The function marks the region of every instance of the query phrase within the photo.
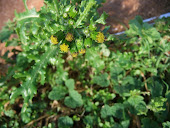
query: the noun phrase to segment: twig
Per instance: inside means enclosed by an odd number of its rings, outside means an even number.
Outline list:
[[[141,72],[141,76],[143,77],[145,84],[145,88],[147,92],[149,92],[146,81],[146,79],[143,72]]]
[[[135,128],[141,128],[141,124],[138,116],[130,113],[129,109],[128,112],[128,113],[131,118],[132,116],[132,126],[130,127]]]
[[[25,125],[23,128],[26,128],[38,121],[43,119],[44,118],[48,117],[50,115],[44,115],[40,117],[39,118],[32,121]]]

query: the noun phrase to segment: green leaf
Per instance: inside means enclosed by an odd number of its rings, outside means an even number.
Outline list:
[[[146,116],[147,110],[148,112],[146,105],[145,101],[144,103],[144,98],[142,96],[136,95],[134,96],[132,96],[128,98],[127,102],[132,106],[133,106],[133,110],[134,108],[133,112],[135,110],[139,116],[140,115],[145,114]]]
[[[74,87],[75,84],[74,79],[69,79],[65,81],[65,83],[68,89],[70,90],[74,90],[75,86]]]
[[[77,21],[74,26],[74,28],[75,28],[79,27],[82,23],[82,22],[88,15],[88,13],[92,7],[96,4],[96,1],[94,0],[90,0],[87,4],[83,12],[81,13],[80,14],[80,15]]]
[[[10,35],[14,32],[7,27],[6,25],[5,28],[4,26],[0,32],[0,42],[4,42],[8,40],[10,36]]]
[[[14,111],[12,110],[8,110],[4,112],[5,115],[11,118],[14,117]]]
[[[102,49],[101,50],[102,54],[103,52],[103,56],[109,57],[110,53],[110,51],[105,44],[101,44]]]
[[[111,67],[110,72],[111,76],[111,80],[114,85],[118,85],[120,80],[121,80],[125,73],[124,69],[121,67],[117,65],[114,65],[114,67]]]
[[[152,110],[154,112],[159,112],[167,110],[166,109],[164,105],[167,100],[167,98],[163,98],[161,95],[160,97],[156,97],[151,99],[151,101],[148,106],[148,109]]]
[[[69,16],[73,18],[77,15],[77,10],[76,12],[75,6],[74,6],[70,8],[69,12]]]
[[[64,117],[60,117],[58,120],[58,127],[61,128],[69,128],[73,126],[73,122],[72,118],[68,117],[70,116],[66,116]]]
[[[157,97],[162,96],[163,87],[163,83],[162,85],[158,80],[153,79],[155,80],[150,80],[152,81],[148,82],[148,88],[151,92],[151,96],[153,97]]]
[[[38,17],[39,19],[39,15],[36,11],[35,8],[32,9],[22,13],[18,13],[18,15],[15,11],[15,13],[17,24],[17,29],[16,27],[17,34],[18,34],[20,38],[22,43],[26,44],[28,39],[30,38],[27,36],[27,32],[26,29],[27,31],[26,25],[33,22],[33,21],[37,20]]]
[[[13,40],[9,40],[7,41],[5,46],[7,47],[10,46],[18,46],[19,44],[19,40],[15,38],[11,39]]]
[[[105,1],[107,0],[96,0],[98,5],[99,4],[106,2]]]
[[[131,20],[129,24],[130,28],[130,29],[126,31],[126,34],[130,36],[141,35],[139,36],[143,35],[141,33],[143,21],[141,16],[136,16],[134,20]]]
[[[102,87],[108,87],[110,85],[110,81],[108,79],[108,75],[109,74],[105,73],[103,74],[102,74],[98,76],[94,76],[93,81],[95,83]]]
[[[142,128],[160,128],[158,124],[158,123],[153,120],[149,119],[151,118],[145,117],[147,118],[143,118],[142,121]]]
[[[108,16],[106,12],[103,12],[103,13],[97,21],[96,19],[96,23],[102,24],[105,25],[106,23],[106,21],[105,21]]]
[[[93,126],[93,124],[94,120],[93,122],[94,118],[95,117],[88,115],[84,117],[83,120],[84,124],[87,125]]]
[[[124,104],[118,103],[116,103],[111,107],[112,115],[113,116],[116,118],[121,119],[125,119],[126,117],[124,107],[125,109]]]
[[[122,128],[129,128],[130,122],[130,120],[125,120],[121,122],[121,124]]]
[[[42,68],[42,67],[46,65],[50,57],[52,57],[55,53],[56,55],[56,53],[58,49],[58,47],[50,47],[46,50],[48,51],[42,55],[40,59],[40,61],[38,61],[34,67],[35,68],[32,68],[30,76],[27,77],[25,82],[23,82],[23,84],[18,88],[14,91],[12,93],[10,97],[11,100],[15,100],[15,98],[17,98],[20,94],[24,98],[24,102],[23,106],[24,106],[26,107],[22,107],[21,114],[22,114],[24,118],[23,122],[25,119],[26,123],[30,117],[26,117],[31,115],[29,114],[27,114],[27,108],[28,104],[32,99],[34,95],[35,93],[36,95],[37,89],[35,85],[35,81],[39,72]]]
[[[74,109],[74,108],[78,107],[77,104],[71,97],[67,96],[64,100],[64,103],[66,106]]]
[[[167,121],[163,123],[163,128],[170,128],[170,122],[168,121]]]
[[[15,15],[16,17],[17,23],[20,23],[24,21],[25,22],[30,22],[31,19],[39,18],[39,14],[37,13],[35,8],[32,9],[27,11],[26,11],[22,13],[16,13],[15,11]]]
[[[28,11],[27,2],[27,0],[23,0],[24,4],[26,10]]]
[[[106,118],[113,115],[111,107],[107,105],[105,105],[101,110],[101,112],[100,113],[102,118]]]
[[[28,103],[24,103],[21,110],[21,117],[23,122],[27,123],[31,121],[31,112],[32,112],[31,108],[28,107]]]
[[[64,98],[67,93],[67,89],[63,86],[57,86],[58,87],[54,87],[52,90],[49,94],[49,96],[48,94],[49,99],[54,100],[60,100]]]
[[[100,56],[98,52],[98,51],[97,47],[96,50],[94,47],[90,47],[92,48],[86,49],[87,50],[86,53],[85,58],[86,60],[90,65],[91,66],[96,69],[97,72],[100,72],[103,68],[104,70],[105,65],[104,60],[100,58]]]
[[[82,96],[76,91],[72,90],[70,91],[69,92],[70,96],[68,96],[65,98],[64,103],[67,107],[74,108],[79,107],[83,105],[83,103]]]
[[[70,93],[69,94],[72,99],[76,102],[77,106],[82,106],[83,104],[82,96],[76,91],[72,90],[68,92]]]

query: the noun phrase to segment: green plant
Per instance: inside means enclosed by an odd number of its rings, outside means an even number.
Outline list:
[[[119,37],[114,36],[107,33],[108,26],[101,32],[99,23],[105,24],[106,13],[103,13],[100,17],[96,10],[101,4],[102,0],[90,0],[86,1],[72,0],[72,3],[68,0],[46,0],[45,4],[38,13],[33,9],[20,14],[16,13],[16,17],[13,22],[9,22],[5,28],[1,30],[1,41],[7,41],[6,46],[14,45],[23,48],[19,51],[13,50],[15,58],[8,58],[8,52],[2,57],[10,67],[6,75],[1,77],[0,82],[0,117],[1,127],[12,127],[16,128],[21,127],[35,127],[52,128],[56,127],[63,128],[80,127],[91,128],[95,127],[108,128],[149,127],[169,127],[168,117],[170,116],[169,109],[170,96],[169,85],[169,42],[167,24],[159,24],[157,23],[153,26],[143,22],[141,17],[137,17],[130,22],[130,27],[125,34]],[[8,41],[10,34],[18,34],[18,37]],[[113,40],[115,44],[107,43],[101,42],[106,41]],[[170,19],[162,19],[160,22],[168,22]],[[84,55],[77,55],[82,53],[87,53]],[[69,51],[68,53],[63,53]]]

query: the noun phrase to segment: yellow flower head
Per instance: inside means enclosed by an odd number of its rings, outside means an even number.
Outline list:
[[[74,57],[77,57],[78,53],[76,52],[71,54],[73,58]]]
[[[65,44],[60,45],[60,50],[63,52],[68,52],[69,48],[69,45],[68,45],[64,43]]]
[[[83,54],[87,51],[84,49],[83,49],[79,50],[80,55],[81,54]]]
[[[73,34],[71,33],[67,33],[67,34],[65,39],[70,42],[73,40]]]
[[[57,37],[54,37],[52,34],[51,38],[51,42],[54,44],[58,44],[59,43],[57,39]]]
[[[103,43],[105,39],[105,37],[103,33],[102,32],[98,32],[98,35],[96,37],[97,42],[99,43]]]

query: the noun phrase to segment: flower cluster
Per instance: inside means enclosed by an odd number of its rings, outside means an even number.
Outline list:
[[[99,43],[103,43],[105,39],[105,37],[103,33],[99,32],[98,31],[98,35],[96,37],[97,42]]]
[[[103,33],[101,32],[97,32],[93,33],[91,37],[85,37],[87,38],[83,40],[83,38],[81,37],[77,38],[79,39],[74,39],[74,35],[76,36],[76,35],[71,33],[69,32],[64,36],[65,38],[66,39],[62,40],[62,45],[61,43],[60,48],[61,52],[67,53],[69,50],[72,56],[73,57],[77,57],[79,52],[79,54],[84,54],[86,52],[86,48],[88,48],[92,46],[93,45],[93,41],[91,40],[93,40],[98,43],[103,43],[105,41],[105,37]],[[52,35],[51,38],[51,42],[54,44],[58,44],[58,41],[57,36]],[[61,37],[62,36],[60,32],[59,37]]]
[[[55,38],[52,34],[51,38],[51,42],[54,44],[58,44],[58,41],[56,36]]]
[[[67,33],[66,38],[65,39],[70,42],[73,41],[73,34],[71,33]]]
[[[62,52],[66,52],[66,54],[69,50],[69,45],[68,45],[64,43],[60,45],[60,49]]]

